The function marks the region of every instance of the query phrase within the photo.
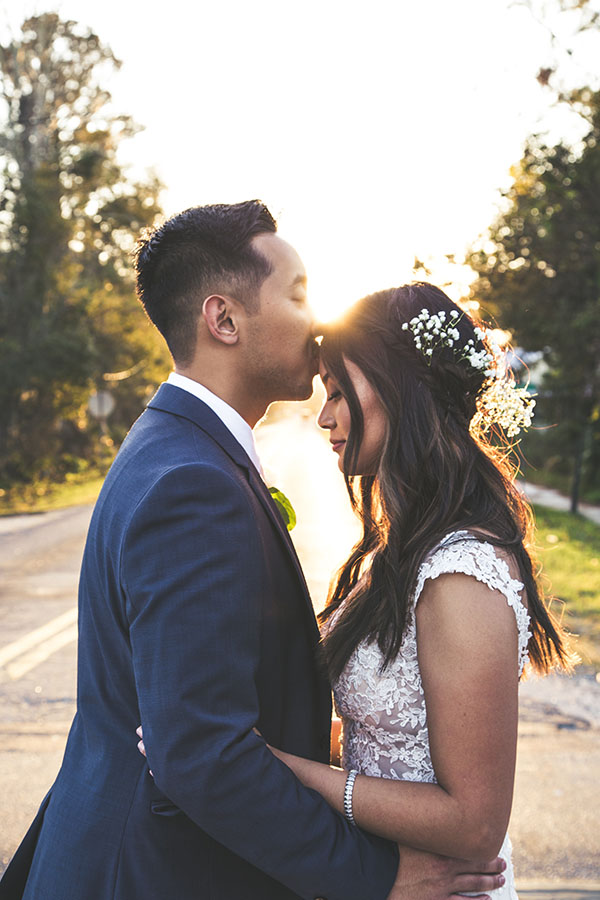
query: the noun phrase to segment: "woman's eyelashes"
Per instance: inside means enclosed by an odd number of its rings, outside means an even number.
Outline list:
[[[333,390],[327,397],[328,402],[332,401],[341,397],[341,392],[338,390]]]

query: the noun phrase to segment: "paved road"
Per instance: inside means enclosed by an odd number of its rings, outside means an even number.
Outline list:
[[[90,507],[76,507],[71,509],[42,515],[0,518],[0,711],[0,782],[3,787],[0,797],[0,872],[8,860],[60,766],[66,735],[75,708],[76,608],[77,580],[84,540],[91,512]]]
[[[74,711],[76,646],[74,628],[77,575],[91,508],[79,507],[43,515],[0,518],[0,784],[0,872],[8,861],[60,765],[67,730]],[[523,685],[516,795],[511,829],[522,900],[600,900],[600,685],[592,672],[570,679],[548,679]],[[345,489],[328,445],[308,421],[300,419],[289,424],[265,426],[259,433],[258,444],[269,478],[291,497],[299,517],[294,539],[306,570],[316,607],[322,606],[331,572],[339,564],[358,533],[356,523],[348,513]]]
[[[540,505],[563,511],[569,511],[571,507],[571,502],[569,498],[553,489],[529,483],[521,480],[519,483],[530,502]],[[579,514],[588,519],[596,524],[600,525],[600,506],[584,503],[579,503]]]

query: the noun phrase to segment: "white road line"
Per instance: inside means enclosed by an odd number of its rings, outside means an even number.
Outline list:
[[[38,644],[35,648],[21,656],[18,660],[7,665],[6,672],[13,681],[18,679],[43,662],[54,653],[71,642],[77,640],[77,625],[74,624],[46,640]]]
[[[76,623],[77,619],[77,609],[73,608],[64,613],[40,627],[30,632],[19,639],[1,648],[0,649],[0,666],[4,666],[12,660],[33,648],[64,629]]]

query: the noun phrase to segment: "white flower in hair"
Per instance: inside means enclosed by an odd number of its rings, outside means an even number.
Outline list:
[[[427,366],[431,368],[434,350],[439,347],[446,347],[452,350],[457,362],[466,361],[475,370],[483,373],[487,380],[477,398],[477,411],[471,422],[471,429],[481,428],[485,431],[495,424],[500,425],[509,438],[516,436],[521,429],[530,427],[536,401],[526,388],[518,388],[507,367],[505,354],[487,331],[477,325],[474,330],[476,337],[484,346],[478,350],[472,337],[462,346],[454,346],[461,339],[457,326],[465,314],[454,310],[450,314],[450,321],[447,326],[445,311],[431,315],[428,310],[422,309],[419,315],[401,325],[403,331],[411,331],[416,349],[421,352]]]
[[[486,431],[491,425],[496,424],[500,425],[509,437],[515,437],[521,429],[528,428],[531,424],[536,401],[526,388],[517,388],[513,379],[505,378],[493,378],[477,400],[477,412],[471,423],[472,428],[482,427]]]

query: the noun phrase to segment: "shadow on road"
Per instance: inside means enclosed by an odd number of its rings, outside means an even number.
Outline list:
[[[585,889],[559,889],[553,890],[545,890],[541,891],[533,890],[518,890],[519,900],[600,900],[600,891],[592,889],[591,890]]]

